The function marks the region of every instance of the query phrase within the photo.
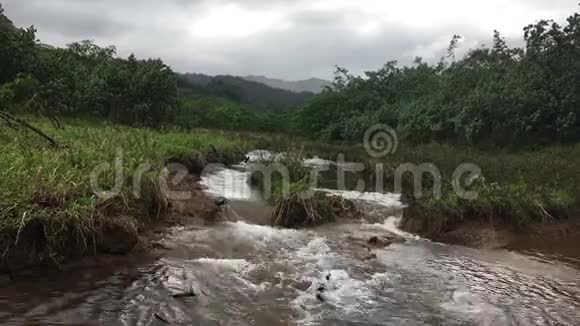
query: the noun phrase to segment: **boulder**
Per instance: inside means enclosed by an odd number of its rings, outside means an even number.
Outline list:
[[[220,206],[224,206],[228,204],[229,202],[226,198],[222,197],[219,197],[215,199],[215,201],[216,205],[222,207]]]
[[[372,236],[367,242],[368,245],[377,248],[383,248],[391,246],[392,244],[399,243],[404,243],[405,239],[401,237],[390,236],[386,236],[383,235],[379,236]]]
[[[105,218],[102,222],[101,228],[98,240],[98,248],[100,252],[111,254],[126,254],[135,248],[139,241],[138,223],[135,218],[128,216],[120,216],[116,217]]]

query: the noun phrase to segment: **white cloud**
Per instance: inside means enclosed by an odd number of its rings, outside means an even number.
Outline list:
[[[210,8],[196,18],[194,16],[191,28],[192,35],[197,38],[205,39],[209,38],[216,39],[236,39],[248,37],[259,33],[268,32],[274,32],[281,29],[285,29],[289,28],[289,23],[285,21],[282,13],[272,10],[253,10],[245,9],[234,3],[231,3]]]
[[[493,29],[497,29],[510,39],[521,39],[523,26],[542,18],[553,18],[560,21],[578,9],[577,0],[441,0],[437,1],[427,0],[216,0],[96,0],[90,1],[64,0],[2,0],[7,14],[19,25],[35,25],[43,42],[60,45],[81,39],[93,39],[104,45],[115,44],[123,56],[133,52],[142,57],[161,57],[177,70],[218,74],[259,74],[285,78],[306,78],[313,75],[330,79],[334,64],[345,66],[355,72],[379,67],[388,60],[396,59],[408,64],[416,55],[432,61],[440,58],[453,34],[459,34],[465,37],[460,53],[464,53],[468,48],[490,43]]]

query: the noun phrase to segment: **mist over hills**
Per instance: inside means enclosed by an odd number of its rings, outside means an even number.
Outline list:
[[[325,80],[317,78],[312,78],[304,80],[293,81],[289,81],[280,79],[270,78],[263,76],[250,75],[241,78],[243,78],[250,81],[262,83],[274,88],[277,88],[299,93],[304,92],[320,93],[325,86],[329,86],[331,83]]]

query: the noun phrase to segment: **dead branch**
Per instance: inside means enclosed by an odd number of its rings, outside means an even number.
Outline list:
[[[37,128],[31,125],[25,121],[21,119],[15,117],[9,113],[5,111],[0,111],[0,116],[3,120],[8,121],[14,122],[32,131],[40,136],[49,142],[53,147],[57,147],[58,143],[51,137],[47,135],[43,132]]]

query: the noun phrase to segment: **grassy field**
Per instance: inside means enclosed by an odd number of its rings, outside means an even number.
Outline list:
[[[48,121],[34,120],[32,124],[58,141],[58,146],[54,147],[37,135],[27,130],[15,130],[2,125],[0,130],[0,224],[0,243],[17,243],[21,234],[30,225],[40,226],[41,234],[34,235],[43,237],[46,245],[55,252],[72,245],[89,249],[100,218],[106,215],[128,214],[143,218],[154,217],[161,212],[163,204],[159,194],[158,178],[167,160],[173,158],[185,158],[209,151],[210,145],[219,151],[225,152],[245,149],[246,144],[239,138],[213,131],[195,131],[188,133],[167,131],[163,132],[141,129],[93,124],[80,121],[68,121],[63,129],[56,129]],[[95,179],[99,189],[106,190],[114,189],[116,175],[121,171],[122,185],[117,195],[109,199],[97,197],[91,183],[91,174],[99,164],[104,166]],[[133,178],[135,171],[146,164],[150,167],[141,177],[139,199],[134,195]],[[118,164],[121,169],[114,169]]]

